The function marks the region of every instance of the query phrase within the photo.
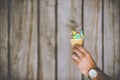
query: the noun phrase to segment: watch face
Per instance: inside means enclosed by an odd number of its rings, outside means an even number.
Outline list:
[[[93,69],[89,70],[89,74],[88,72],[90,78],[92,79],[96,77],[98,73],[95,69]]]

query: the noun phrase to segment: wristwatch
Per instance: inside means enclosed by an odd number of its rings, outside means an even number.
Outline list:
[[[95,79],[93,78],[97,77],[98,73],[97,69],[90,69],[88,72],[88,77],[89,75],[90,79]]]

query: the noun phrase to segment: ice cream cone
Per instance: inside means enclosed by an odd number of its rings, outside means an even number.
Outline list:
[[[81,38],[79,39],[71,39],[71,44],[73,48],[76,44],[81,45],[83,44],[83,39]]]

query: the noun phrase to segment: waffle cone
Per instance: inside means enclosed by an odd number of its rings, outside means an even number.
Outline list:
[[[71,44],[73,48],[76,44],[82,45],[83,43],[83,39],[81,38],[79,39],[71,39]]]

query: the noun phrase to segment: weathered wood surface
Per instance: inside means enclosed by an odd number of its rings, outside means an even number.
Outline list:
[[[116,80],[120,80],[120,76],[119,78],[120,74],[120,1],[119,0],[115,0],[114,3],[114,11],[113,9],[114,15],[114,31],[113,29],[114,33],[114,46],[115,44],[114,50],[115,50],[114,54],[113,58],[114,56],[114,77],[112,77]]]
[[[119,13],[120,7],[119,9],[120,3],[119,5],[119,0],[115,0],[111,1],[109,0],[105,0],[104,3],[104,71],[109,75],[112,77],[114,77],[119,74],[120,76],[120,54],[119,56],[120,52],[120,34],[119,36],[120,32],[120,21],[119,23],[120,19],[119,21],[120,17]]]
[[[58,53],[55,53],[55,34],[56,30],[55,32],[56,28],[55,23],[56,23],[55,16],[55,0],[40,0],[39,3],[39,20],[40,18],[39,23],[39,47],[40,45],[39,51],[40,49],[39,54],[39,67],[40,65],[39,72],[39,79],[42,80],[55,80],[56,73],[55,72],[56,65],[55,62],[55,57],[57,56],[54,56]]]
[[[58,46],[57,51],[58,49],[57,54],[57,59],[58,57],[57,61],[59,62],[57,62],[58,66],[57,64],[58,68],[57,66],[58,74],[57,72],[58,76],[58,80],[81,80],[81,75],[77,67],[73,62],[71,58],[71,52],[72,54],[70,42],[71,29],[77,24],[78,26],[79,24],[79,28],[83,27],[81,25],[81,19],[82,21],[81,17],[82,5],[82,0],[58,0],[58,8],[57,13],[58,11],[57,18],[58,16],[57,23],[57,27],[58,25],[57,30],[58,34],[57,37],[57,44]],[[76,24],[75,23],[73,22],[76,22]]]
[[[102,68],[102,14],[101,16],[102,12],[102,0],[84,0],[84,33],[85,37],[84,44],[85,48],[87,48],[90,52],[94,59],[97,64],[98,67],[101,68]],[[85,80],[87,80],[86,77]]]
[[[7,6],[8,8],[7,4],[7,0],[1,0],[3,1],[0,0],[0,80],[7,80],[7,76],[8,68],[7,70],[8,62],[8,54],[7,56],[8,48],[8,44],[7,46],[8,38],[8,33],[7,35],[8,31],[8,27],[7,18],[8,18],[7,13],[7,9],[8,11]]]
[[[37,2],[36,0],[11,0],[10,6],[11,4],[10,23],[10,48],[11,53],[10,51],[11,70],[10,68],[11,74],[11,80],[36,80],[37,78],[37,4],[36,6]]]
[[[70,33],[72,28],[75,27],[83,30],[85,35],[84,46],[90,51],[98,66],[102,69],[110,76],[117,79],[113,80],[119,80],[120,70],[120,14],[120,0],[11,0],[10,5],[10,10],[8,10],[8,5],[7,0],[0,0],[0,80],[7,80],[8,74],[8,70],[10,69],[9,73],[10,73],[11,80],[66,80],[89,80],[85,77],[83,78],[81,74],[77,67],[73,62],[71,58],[71,54],[72,52],[70,42]],[[8,11],[10,11],[10,26],[8,24]],[[8,68],[8,62],[10,62],[10,68]],[[8,32],[10,27],[10,34]],[[10,47],[8,44],[10,41]],[[10,61],[7,61],[9,57]]]

